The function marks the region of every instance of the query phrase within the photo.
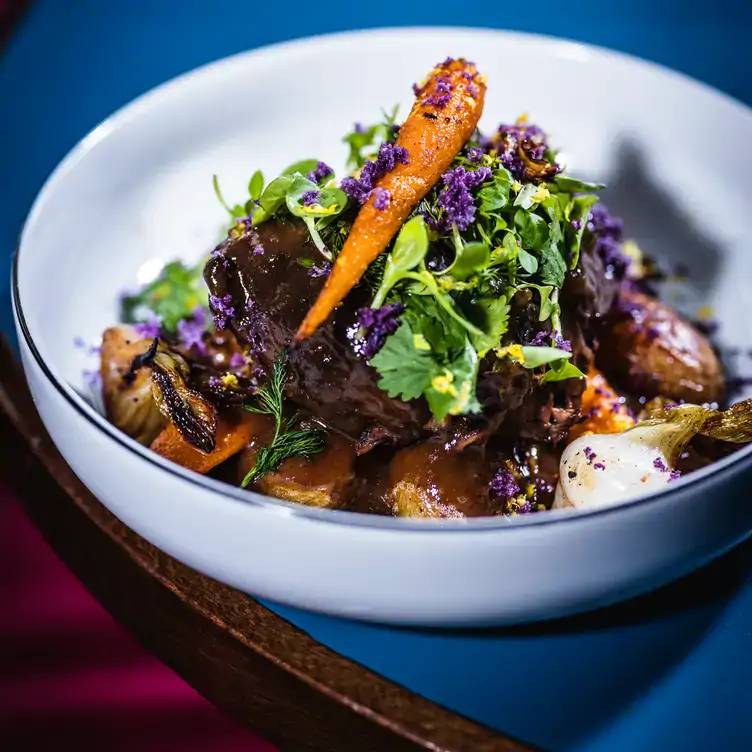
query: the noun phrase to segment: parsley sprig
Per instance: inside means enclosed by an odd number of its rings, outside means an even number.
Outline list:
[[[321,428],[296,428],[299,417],[297,413],[287,418],[284,414],[284,386],[286,378],[286,356],[284,349],[275,362],[270,382],[258,391],[255,404],[244,406],[249,412],[272,416],[275,422],[275,432],[272,441],[259,450],[254,465],[245,476],[240,485],[244,488],[268,473],[277,471],[284,461],[291,457],[300,457],[310,459],[326,447],[326,431]]]

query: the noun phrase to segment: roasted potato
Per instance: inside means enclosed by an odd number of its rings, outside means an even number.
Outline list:
[[[447,450],[443,442],[427,442],[402,449],[396,453],[390,465],[388,499],[396,516],[433,518],[464,517],[491,515],[497,511],[489,496],[490,469],[480,448],[470,447],[460,452]]]
[[[696,403],[720,402],[725,392],[724,377],[721,365],[707,338],[672,310],[658,301],[638,291],[621,291],[618,307],[619,313],[598,337],[600,345],[596,355],[596,364],[617,386],[628,392],[650,398],[659,395],[673,399]]]
[[[123,379],[129,371],[134,357],[144,354],[149,348],[151,340],[139,338],[131,328],[126,326],[108,328],[104,333],[101,350],[101,361],[102,393],[106,416],[110,422],[140,443],[148,446],[168,423],[168,419],[161,413],[153,396],[151,374],[149,369],[139,369],[132,380]]]
[[[325,450],[310,460],[299,457],[291,457],[284,461],[278,471],[265,474],[248,487],[267,495],[310,506],[332,508],[341,507],[347,500],[349,490],[354,477],[355,445],[339,435],[329,433]],[[238,466],[238,481],[242,480],[255,464],[259,449],[273,438],[274,422],[269,416],[252,414],[252,438],[240,456]]]

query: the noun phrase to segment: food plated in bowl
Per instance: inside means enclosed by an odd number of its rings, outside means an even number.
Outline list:
[[[255,171],[243,204],[227,205],[214,178],[217,195],[233,222],[203,267],[208,296],[197,271],[173,262],[143,289],[123,298],[123,318],[133,326],[107,329],[100,353],[106,415],[116,426],[166,458],[200,473],[214,471],[246,488],[307,505],[410,517],[438,518],[532,513],[552,508],[612,504],[666,483],[752,440],[752,406],[745,400],[723,414],[717,408],[727,397],[723,366],[705,335],[656,297],[657,266],[623,238],[623,226],[597,198],[602,187],[567,175],[543,130],[523,117],[488,136],[478,130],[487,81],[472,62],[447,57],[414,90],[416,100],[403,123],[395,110],[379,124],[357,126],[343,139],[350,147],[346,176],[338,182],[330,165],[315,159],[295,162],[269,183]]]
[[[84,278],[112,265],[97,315],[68,332],[92,343],[107,329],[102,355],[106,411],[141,447],[89,412],[86,434],[96,425],[120,482],[130,486],[129,500],[105,473],[87,467],[83,449],[51,431],[72,465],[123,520],[183,560],[252,592],[348,615],[423,623],[468,623],[538,617],[594,605],[670,578],[749,532],[738,507],[705,539],[664,540],[677,498],[710,478],[707,470],[673,482],[675,456],[654,442],[646,472],[669,489],[661,497],[594,514],[550,511],[564,461],[599,479],[613,476],[611,467],[593,446],[604,425],[625,429],[647,407],[642,401],[661,396],[680,402],[688,390],[706,402],[687,437],[718,425],[724,381],[718,360],[704,336],[647,291],[641,264],[631,245],[622,259],[607,256],[602,239],[614,241],[615,223],[595,204],[597,186],[571,177],[567,161],[551,151],[567,118],[548,126],[557,136],[549,142],[527,121],[475,131],[487,83],[486,113],[502,58],[491,52],[490,34],[474,33],[467,39],[486,78],[458,59],[440,64],[398,121],[365,128],[349,168],[322,150],[279,148],[276,165],[258,164],[273,180],[254,175],[242,209],[231,209],[230,233],[203,264],[214,243],[190,241],[198,252],[173,273],[204,267],[215,330],[202,331],[203,310],[191,305],[172,321],[154,301],[170,274],[127,296],[132,328],[114,328],[118,290],[140,276],[155,244],[144,230],[138,264],[117,253],[102,261],[89,241]],[[140,139],[153,159],[163,141],[153,135],[189,107],[179,88],[192,88],[208,112],[210,68],[138,103],[143,111],[64,166],[62,178],[91,182],[97,162],[119,152],[126,183],[150,184],[124,166]],[[177,249],[186,223],[211,237],[219,227],[206,211],[185,212],[185,191],[153,233]],[[595,573],[576,550],[596,559],[617,530],[623,540],[639,534],[657,543],[634,560]],[[211,154],[204,136],[180,176],[219,173],[224,195],[235,196],[240,179],[226,178],[228,158]],[[573,73],[588,65],[559,43],[505,40],[508,54],[547,55]],[[271,546],[330,576],[334,561],[349,562],[329,594],[311,584],[312,572],[290,586],[294,565]],[[415,557],[455,561],[440,594],[408,566]],[[516,584],[483,582],[462,593],[473,572],[503,569],[514,562],[526,572]],[[215,117],[212,131],[236,158],[243,119]],[[414,61],[418,77],[439,54],[440,32],[429,32]],[[25,311],[23,279],[35,276],[23,248],[39,221],[33,212],[18,259],[19,304]],[[318,164],[279,169],[300,154],[315,154],[345,177],[335,180]],[[228,90],[243,80],[234,61],[212,74]],[[256,59],[282,68],[307,60],[303,44],[283,63],[269,51]],[[718,461],[715,478],[736,478],[740,461],[734,456]],[[112,233],[138,214],[127,191]],[[592,506],[561,484],[556,505]],[[633,65],[652,81],[664,75],[606,55],[614,72]],[[392,97],[372,102],[376,79],[361,67],[371,111]],[[521,88],[494,118],[525,108]],[[357,583],[378,563],[385,568],[364,593]],[[692,408],[674,407],[660,415],[683,424]],[[149,175],[159,177],[177,169],[162,156]],[[389,91],[410,89],[395,69]],[[349,101],[337,109],[343,119],[359,118]],[[133,496],[162,489],[152,506]],[[610,339],[602,354],[595,344],[600,330]],[[176,149],[188,141],[182,124],[175,135]],[[587,165],[581,138],[571,152]],[[698,503],[687,515],[695,524],[704,513]],[[650,328],[676,335],[669,345]],[[258,491],[292,501],[259,500]],[[569,583],[545,581],[544,570]],[[273,107],[264,134],[274,131]],[[197,523],[211,535],[198,541]],[[435,520],[388,519],[391,514]],[[163,262],[177,254],[160,247]],[[661,368],[672,357],[682,368]],[[608,132],[610,115],[598,127]]]

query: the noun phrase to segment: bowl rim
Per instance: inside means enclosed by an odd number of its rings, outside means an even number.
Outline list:
[[[313,508],[250,491],[191,471],[161,457],[117,428],[87,402],[49,366],[35,343],[24,314],[19,284],[19,263],[26,236],[42,211],[47,196],[68,171],[98,143],[134,118],[161,96],[188,85],[192,79],[216,74],[221,67],[269,55],[281,55],[292,50],[301,52],[335,42],[346,42],[354,37],[377,39],[400,35],[413,36],[452,35],[483,36],[558,49],[558,53],[568,56],[607,58],[617,63],[638,66],[651,73],[670,78],[699,89],[748,116],[752,115],[752,109],[729,94],[679,71],[637,56],[600,46],[554,36],[480,27],[407,26],[395,27],[384,26],[308,36],[262,46],[223,57],[182,73],[155,86],[118,108],[77,141],[47,177],[36,196],[22,225],[11,268],[11,295],[15,317],[24,342],[43,375],[78,415],[126,450],[182,481],[190,483],[210,493],[213,503],[233,503],[288,515],[292,514],[330,525],[353,526],[394,531],[441,531],[445,533],[508,531],[589,520],[606,515],[614,516],[651,503],[666,502],[692,486],[697,487],[714,477],[734,475],[742,464],[752,465],[752,445],[741,448],[731,455],[687,475],[658,492],[642,494],[619,504],[589,509],[550,510],[544,514],[447,519],[400,518],[338,509]]]

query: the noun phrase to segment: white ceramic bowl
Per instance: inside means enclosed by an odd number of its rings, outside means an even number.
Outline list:
[[[374,122],[382,108],[399,101],[406,113],[413,83],[447,55],[472,58],[490,80],[483,124],[487,130],[526,111],[565,149],[572,172],[612,184],[609,201],[648,250],[688,264],[695,280],[688,306],[702,299],[714,306],[727,342],[747,343],[751,318],[748,175],[752,174],[752,152],[742,148],[752,134],[752,112],[731,99],[683,76],[625,56],[564,41],[482,30],[400,29],[338,35],[279,45],[220,61],[161,86],[115,114],[86,137],[57,168],[37,198],[24,229],[14,272],[15,309],[24,365],[37,406],[54,441],[77,474],[114,514],[151,542],[197,570],[253,594],[292,605],[360,619],[419,625],[498,624],[558,616],[594,607],[642,592],[679,576],[747,536],[752,529],[752,507],[746,487],[752,447],[672,485],[666,493],[600,512],[539,514],[521,520],[411,521],[303,508],[230,487],[171,465],[118,432],[79,395],[82,369],[96,364],[72,344],[75,336],[97,343],[103,329],[115,322],[117,293],[176,255],[194,261],[213,247],[225,217],[212,194],[211,175],[218,173],[226,196],[242,196],[249,175],[258,167],[270,175],[297,158],[315,156],[340,166],[346,153],[340,137],[357,121]]]

